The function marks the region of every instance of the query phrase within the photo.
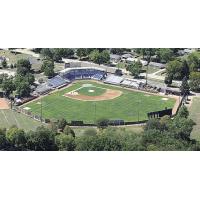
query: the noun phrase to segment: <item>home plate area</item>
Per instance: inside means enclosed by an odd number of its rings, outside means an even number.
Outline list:
[[[113,99],[121,95],[122,93],[122,92],[118,90],[108,89],[101,87],[97,87],[91,84],[83,84],[81,87],[75,90],[69,92],[64,95],[66,97],[67,97],[78,100],[87,101],[99,101]]]

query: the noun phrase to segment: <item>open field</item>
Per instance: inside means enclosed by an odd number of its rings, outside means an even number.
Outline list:
[[[133,91],[119,87],[98,83],[91,81],[78,81],[70,86],[58,91],[51,94],[47,95],[41,99],[34,101],[22,106],[23,107],[28,107],[32,113],[40,115],[42,109],[43,117],[51,119],[57,119],[64,118],[68,121],[75,120],[82,120],[87,123],[92,123],[98,119],[104,117],[114,120],[115,119],[122,119],[126,121],[134,121],[143,120],[147,119],[147,112],[158,111],[166,108],[172,108],[175,103],[175,99],[169,98],[163,98],[163,96],[152,95],[146,93]],[[114,99],[109,100],[95,101],[86,101],[76,100],[69,98],[64,95],[81,87],[84,84],[91,84],[97,87],[101,87],[109,89],[116,90],[120,91],[122,94]]]
[[[35,130],[38,126],[42,125],[41,123],[29,118],[26,116],[22,114],[20,114],[11,110],[0,110],[0,127],[3,128],[9,128],[13,125],[17,125],[16,126],[23,129],[27,131],[31,130]]]
[[[194,126],[194,131],[193,129],[191,137],[200,141],[200,97],[194,97],[193,100],[191,107],[189,107],[190,114],[190,118],[194,120],[195,121],[197,125]]]

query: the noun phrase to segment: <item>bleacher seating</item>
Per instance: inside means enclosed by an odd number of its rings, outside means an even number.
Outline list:
[[[101,80],[104,76],[106,73],[107,72],[95,69],[72,69],[68,71],[63,74],[62,75],[63,78],[68,80],[70,81],[80,79],[90,79]]]
[[[119,85],[124,79],[125,78],[113,75],[108,75],[110,76],[107,76],[106,80],[103,82],[107,83]]]
[[[68,81],[64,79],[58,75],[48,80],[48,86],[53,87],[51,88],[56,88],[63,85],[65,85],[70,81]]]

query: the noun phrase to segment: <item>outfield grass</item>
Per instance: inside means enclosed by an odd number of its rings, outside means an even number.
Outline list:
[[[16,126],[23,129],[27,131],[31,130],[35,130],[38,126],[42,125],[41,123],[34,120],[22,114],[15,112],[11,110],[0,110],[0,127],[3,128],[9,128],[13,125],[17,125]]]
[[[163,96],[151,95],[140,92],[136,92],[121,88],[103,84],[105,85],[100,84],[90,81],[80,81],[75,83],[70,87],[64,89],[46,96],[42,98],[42,109],[43,117],[51,119],[57,119],[64,118],[69,121],[74,120],[82,120],[88,123],[92,123],[98,119],[104,117],[114,120],[115,119],[122,119],[126,121],[132,121],[143,120],[147,119],[147,113],[153,111],[158,111],[166,108],[171,108],[174,106],[175,100],[170,98],[166,101],[162,100]],[[96,102],[75,100],[64,96],[62,96],[66,93],[80,88],[84,84],[92,84],[97,87],[99,87],[122,90],[123,94],[116,98],[111,100],[97,101]],[[29,107],[33,113],[40,115],[41,111],[41,105],[37,104],[38,100],[25,105],[22,107]]]
[[[193,100],[191,107],[189,108],[190,114],[190,118],[194,120],[196,123],[196,125],[195,125],[191,135],[191,137],[200,141],[200,97],[195,97]]]

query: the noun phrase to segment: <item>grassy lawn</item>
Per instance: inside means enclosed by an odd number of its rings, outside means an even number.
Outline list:
[[[42,62],[43,61],[39,60],[31,55],[26,54],[22,53],[13,53],[9,50],[4,50],[0,49],[0,56],[5,56],[3,57],[9,58],[8,64],[9,62],[9,64],[13,64],[17,63],[18,60],[23,59],[29,59],[32,64],[32,69],[33,69],[37,70],[41,68]],[[55,66],[54,70],[55,72],[59,72],[60,70],[64,69],[64,64],[62,63],[54,63],[54,68]],[[13,70],[15,70],[14,68]]]
[[[134,121],[147,119],[147,112],[158,111],[166,108],[171,108],[174,106],[175,100],[170,98],[166,101],[163,101],[161,96],[152,95],[148,95],[144,93],[131,91],[126,89],[116,87],[109,85],[104,85],[100,84],[90,81],[80,81],[73,84],[72,86],[46,96],[42,98],[43,117],[51,119],[57,119],[64,118],[69,121],[74,120],[83,120],[84,122],[93,123],[97,119],[103,117],[110,119],[122,119],[126,121]],[[79,88],[85,83],[92,84],[97,87],[109,88],[114,89],[120,90],[123,92],[121,96],[111,100],[91,102],[92,101],[83,101],[71,99],[64,96],[63,95],[68,92],[75,90]],[[40,115],[41,107],[37,102],[41,100],[38,100],[25,105],[23,107],[29,107],[33,113]]]
[[[156,72],[160,70],[158,67],[149,66],[148,69],[148,74],[151,74]],[[144,65],[142,69],[144,70],[147,70],[147,67],[145,66]]]
[[[195,121],[197,125],[195,125],[195,126],[192,133],[191,137],[200,141],[200,97],[195,97],[193,100],[191,107],[189,108],[190,114],[190,118],[194,120]]]
[[[119,62],[116,66],[118,68],[120,68],[125,69],[127,64],[123,62]]]
[[[0,110],[0,127],[3,128],[9,128],[13,125],[17,125],[16,126],[23,129],[27,131],[31,130],[35,130],[38,126],[42,125],[41,123],[34,120],[22,114],[15,112],[11,110]]]
[[[41,62],[37,60],[37,59],[30,55],[21,53],[13,53],[9,50],[0,50],[0,56],[5,56],[3,57],[9,58],[8,64],[9,62],[9,64],[13,64],[17,63],[18,60],[23,59],[30,59],[33,64],[32,63],[32,68],[35,69],[40,69],[41,63]]]

